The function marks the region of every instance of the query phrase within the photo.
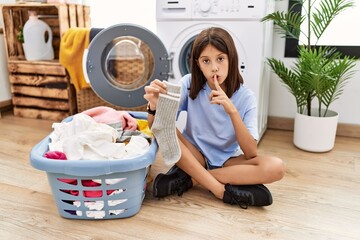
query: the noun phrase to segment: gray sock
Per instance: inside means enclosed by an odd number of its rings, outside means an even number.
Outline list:
[[[180,96],[181,86],[177,84],[171,83],[167,81],[163,81],[167,86],[167,95],[175,97],[180,98]]]
[[[180,159],[181,155],[181,151],[176,132],[176,115],[178,110],[179,102],[179,97],[175,97],[168,89],[168,95],[163,94],[159,94],[159,97],[157,105],[155,118],[151,128],[151,130],[155,136],[165,164],[169,165],[173,165]],[[180,86],[177,87],[180,88]]]

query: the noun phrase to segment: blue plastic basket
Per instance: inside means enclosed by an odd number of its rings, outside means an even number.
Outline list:
[[[42,156],[48,151],[48,145],[50,141],[49,135],[32,148],[30,155],[30,162],[33,167],[40,170],[46,171],[51,189],[60,215],[65,218],[78,219],[108,219],[123,218],[133,216],[139,212],[145,195],[147,179],[151,165],[155,160],[158,146],[154,138],[153,138],[148,151],[139,157],[126,159],[110,160],[52,161]],[[130,112],[131,115],[138,119],[147,119],[147,113],[143,112]],[[65,119],[67,122],[72,120],[72,116]]]

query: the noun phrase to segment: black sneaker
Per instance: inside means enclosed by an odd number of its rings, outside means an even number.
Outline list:
[[[190,176],[178,167],[175,165],[165,174],[161,173],[157,175],[154,181],[153,188],[153,196],[158,198],[165,197],[172,194],[177,193],[179,197],[180,196],[186,191],[192,187],[193,185],[192,181]]]
[[[272,204],[272,196],[269,190],[265,186],[261,184],[251,185],[237,185],[225,184],[225,190],[223,200],[224,203],[234,204],[238,204],[241,208],[245,209],[249,206],[267,206]]]

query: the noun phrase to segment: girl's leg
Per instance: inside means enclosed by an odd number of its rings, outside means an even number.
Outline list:
[[[223,168],[216,169],[208,171],[205,167],[205,160],[203,156],[182,134],[178,132],[179,143],[181,150],[181,158],[176,164],[178,168],[173,168],[166,174],[159,174],[155,179],[154,184],[155,192],[159,192],[158,197],[163,197],[175,192],[183,192],[190,188],[195,181],[213,193],[217,198],[222,199],[226,203],[243,205],[266,206],[272,203],[271,194],[266,187],[260,184],[275,181],[281,179],[283,175],[284,169],[282,161],[277,158],[272,158],[258,157],[248,160],[242,156],[229,159],[225,164]]]
[[[221,168],[210,170],[210,173],[220,182],[224,183],[228,183],[236,185],[253,184],[264,184],[274,182],[279,180],[283,178],[285,172],[285,168],[284,164],[282,160],[276,157],[258,156],[254,158],[247,160],[242,155],[238,157],[231,158],[224,164],[223,168]]]
[[[163,197],[171,194],[177,192],[179,196],[185,191],[186,191],[193,186],[194,182],[198,182],[200,184],[204,187],[213,192],[216,197],[222,199],[224,194],[225,188],[224,184],[220,183],[216,178],[209,173],[205,167],[205,160],[202,154],[178,131],[177,132],[178,138],[181,151],[181,156],[179,160],[176,164],[177,165],[173,167],[165,174],[161,173],[157,175],[154,181],[153,188],[153,195],[156,197]]]
[[[261,184],[269,183],[280,180],[284,176],[285,168],[283,162],[280,158],[272,157],[258,156],[252,159],[246,160],[243,155],[231,158],[225,162],[224,167],[211,170],[205,170],[205,160],[202,154],[178,131],[179,144],[180,143],[182,152],[182,156],[177,164],[177,166],[191,176],[194,182],[197,182],[204,187],[212,192],[216,197],[221,198],[223,197],[224,189],[224,184],[242,185]],[[200,163],[201,167],[196,163],[196,161]]]
[[[224,184],[221,183],[213,176],[206,170],[205,165],[206,165],[205,160],[202,154],[178,131],[178,136],[182,154],[180,159],[176,165],[192,177],[193,183],[195,181],[204,187],[212,192],[217,197],[222,199],[224,191]]]
[[[186,147],[184,143],[180,140],[179,142],[181,149],[182,154],[180,159],[176,165],[181,169],[191,176],[194,183],[194,180],[204,187],[210,191],[217,197],[221,199],[223,198],[224,190],[225,192],[224,184],[221,183],[198,161],[188,147]]]

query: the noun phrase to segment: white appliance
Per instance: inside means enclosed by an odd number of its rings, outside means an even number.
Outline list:
[[[258,123],[259,137],[261,138],[267,127],[268,103],[269,100],[270,70],[266,63],[266,58],[271,56],[272,40],[272,25],[270,22],[264,23],[260,20],[268,13],[274,11],[274,0],[157,0],[156,12],[157,22],[157,35],[161,39],[167,50],[171,61],[170,72],[168,80],[174,82],[179,81],[181,77],[190,71],[188,62],[192,44],[195,38],[203,29],[214,26],[220,27],[226,29],[232,36],[236,45],[239,57],[239,68],[245,83],[256,94],[258,106]]]

